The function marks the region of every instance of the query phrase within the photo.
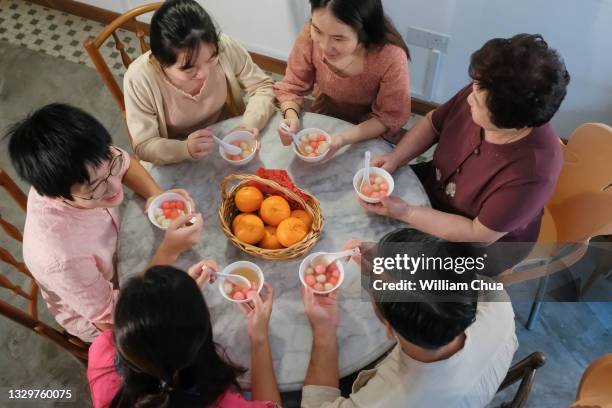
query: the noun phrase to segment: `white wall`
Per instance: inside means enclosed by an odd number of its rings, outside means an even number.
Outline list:
[[[386,11],[403,35],[411,25],[451,36],[448,51],[443,57],[433,101],[442,103],[468,82],[467,70],[470,54],[477,49],[487,40],[494,37],[507,37],[520,32],[539,33],[564,57],[572,78],[567,97],[553,122],[560,134],[567,135],[581,123],[589,121],[612,123],[612,0],[430,0],[426,1],[406,0],[382,0]],[[198,0],[213,16],[222,30],[237,39],[249,50],[284,60],[288,56],[295,36],[308,15],[308,0]],[[413,90],[423,89],[424,74],[429,55],[424,50],[412,47],[411,79]],[[150,1],[143,0],[80,0],[105,8],[120,12]]]

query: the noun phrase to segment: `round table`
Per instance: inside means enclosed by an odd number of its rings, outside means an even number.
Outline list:
[[[305,163],[295,156],[291,148],[282,145],[276,130],[281,117],[277,113],[262,132],[262,148],[258,157],[244,167],[234,167],[222,159],[216,149],[206,159],[152,168],[151,174],[163,189],[183,188],[189,191],[204,219],[204,233],[200,243],[179,258],[177,266],[184,269],[202,259],[208,258],[216,260],[221,267],[238,260],[249,260],[259,265],[264,272],[265,278],[276,290],[270,325],[270,337],[275,370],[281,391],[294,391],[302,387],[310,357],[312,337],[311,327],[303,309],[298,274],[298,267],[303,257],[287,261],[268,261],[248,255],[232,245],[221,230],[217,212],[220,204],[220,181],[231,173],[253,173],[261,166],[273,169],[286,169],[297,186],[311,192],[320,202],[325,223],[321,237],[311,251],[338,251],[349,238],[359,237],[369,241],[375,241],[391,230],[401,226],[397,221],[369,213],[359,206],[352,183],[353,175],[362,166],[364,152],[369,149],[373,155],[386,153],[392,148],[379,138],[344,148],[330,162],[319,164]],[[371,303],[362,296],[358,267],[352,262],[346,267],[346,276],[339,298],[341,316],[338,330],[340,375],[345,376],[359,370],[377,359],[395,343],[386,337],[382,325],[374,314]],[[163,237],[163,232],[151,225],[143,211],[144,200],[136,196],[128,202],[123,214],[119,243],[119,275],[122,283],[130,276],[143,271]],[[250,349],[244,316],[238,306],[221,297],[216,284],[206,286],[203,292],[211,313],[215,341],[224,347],[232,361],[244,367],[250,367]],[[409,166],[404,166],[394,173],[395,189],[393,193],[416,205],[429,206],[429,200],[420,182]],[[303,127],[317,127],[333,133],[351,126],[348,122],[317,114],[305,113],[302,123]],[[240,118],[233,118],[216,124],[213,128],[216,135],[225,135],[239,123]],[[241,381],[242,386],[249,388],[249,373]]]

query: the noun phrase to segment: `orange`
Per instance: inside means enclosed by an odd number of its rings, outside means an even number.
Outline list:
[[[284,248],[279,242],[276,236],[276,227],[269,226],[265,226],[265,230],[264,237],[258,244],[259,247],[266,249],[279,249]]]
[[[232,224],[232,231],[235,232],[237,226],[240,221],[245,215],[250,214],[252,215],[252,213],[243,213],[239,214],[233,219]]]
[[[265,233],[264,224],[262,220],[258,216],[251,214],[244,214],[241,218],[239,223],[237,223],[236,228],[234,233],[238,240],[244,243],[250,244],[254,244],[258,242],[263,238]]]
[[[297,218],[303,221],[306,226],[308,230],[310,230],[312,225],[312,219],[308,213],[304,210],[293,210],[290,215],[292,217]]]
[[[257,211],[260,207],[264,199],[263,194],[260,190],[255,187],[251,186],[247,186],[239,189],[236,194],[234,200],[237,208],[242,212],[252,212]]]
[[[281,222],[277,227],[276,236],[278,240],[283,246],[288,247],[302,240],[307,234],[309,230],[301,219],[290,217]]]
[[[264,199],[259,210],[259,215],[266,224],[273,226],[278,226],[282,221],[290,216],[291,210],[288,202],[283,197],[274,195]]]

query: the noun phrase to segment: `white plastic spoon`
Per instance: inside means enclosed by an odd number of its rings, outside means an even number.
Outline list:
[[[315,256],[310,263],[313,268],[319,265],[322,265],[326,267],[339,259],[349,256],[355,256],[360,254],[360,251],[358,247],[353,248],[353,249],[340,252],[332,253],[327,253]]]
[[[223,149],[229,153],[231,155],[239,155],[242,153],[242,149],[239,147],[232,145],[213,135],[213,139],[219,144],[223,147]]]
[[[300,141],[296,134],[292,132],[286,123],[282,122],[279,126],[283,130],[291,136],[294,144],[295,144],[297,151],[301,153],[302,154],[304,154],[300,147]]]
[[[246,287],[249,288],[251,287],[251,282],[246,278],[240,275],[228,274],[218,272],[214,275],[230,280],[234,280],[235,283],[238,282],[240,286]]]
[[[370,151],[366,151],[365,154],[364,167],[364,171],[360,186],[360,192],[363,188],[364,184],[371,186],[370,179],[370,163],[371,155]]]

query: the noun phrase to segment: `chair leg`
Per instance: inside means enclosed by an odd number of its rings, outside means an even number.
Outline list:
[[[537,321],[541,307],[542,301],[546,292],[547,287],[548,283],[549,275],[547,275],[541,278],[540,278],[536,295],[534,299],[527,322],[525,326],[527,330],[531,330],[535,322]]]

